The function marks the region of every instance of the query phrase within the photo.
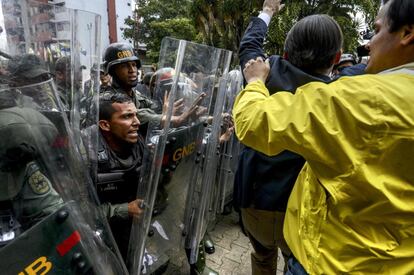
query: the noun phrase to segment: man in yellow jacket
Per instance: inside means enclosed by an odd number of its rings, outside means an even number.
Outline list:
[[[270,96],[264,84],[269,71],[269,64],[258,58],[247,63],[244,72],[248,84],[238,97],[233,110],[237,135],[242,143],[268,155],[275,155],[286,149],[302,155],[307,161],[298,178],[289,200],[284,229],[285,238],[295,257],[308,274],[407,274],[414,271],[414,51],[414,0],[392,0],[383,6],[375,22],[376,34],[369,43],[370,59],[367,68],[367,75],[355,77],[346,77],[330,84],[316,82],[300,87],[295,93],[279,92]]]

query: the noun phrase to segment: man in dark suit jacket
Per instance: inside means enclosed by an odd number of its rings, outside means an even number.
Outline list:
[[[289,151],[285,151],[274,157],[268,157],[246,146],[241,154],[235,180],[234,199],[236,209],[240,208],[244,228],[253,246],[254,251],[251,256],[252,264],[252,274],[275,274],[277,267],[278,247],[280,248],[285,259],[291,254],[283,238],[283,221],[288,199],[296,179],[305,161],[302,157]],[[271,93],[278,91],[287,91],[294,92],[296,88],[313,81],[329,82],[332,68],[340,59],[343,39],[341,29],[334,19],[326,15],[313,15],[304,18],[295,24],[289,32],[286,39],[284,56],[273,55],[269,57],[271,69],[269,76],[265,84]],[[266,58],[263,48],[263,44],[271,17],[281,9],[280,0],[264,0],[263,9],[259,16],[252,19],[242,39],[239,53],[240,63],[243,69],[249,59]]]

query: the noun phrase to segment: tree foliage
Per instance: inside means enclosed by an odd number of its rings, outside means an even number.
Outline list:
[[[189,40],[192,41],[196,39],[197,32],[194,26],[193,21],[188,11],[190,10],[192,1],[188,0],[137,0],[138,8],[137,14],[139,19],[138,24],[135,17],[124,20],[129,27],[124,30],[124,37],[132,39],[147,45],[147,56],[149,63],[158,61],[158,59],[161,41],[165,36],[170,36],[179,39]]]
[[[370,26],[373,22],[379,7],[379,1],[375,0],[290,0],[285,6],[281,13],[274,17],[270,25],[265,48],[268,52],[274,52],[280,54],[283,52],[283,43],[289,30],[296,22],[302,18],[312,14],[327,14],[333,17],[341,27],[344,37],[343,51],[347,52],[354,52],[359,44],[362,35],[357,31],[364,27],[365,23],[362,19],[357,17],[357,15],[364,15],[366,23]]]
[[[137,27],[125,30],[124,35],[147,44],[148,51],[147,55],[153,60],[157,59],[161,41],[164,36],[170,36],[180,39],[184,39],[230,50],[237,54],[240,42],[251,16],[256,16],[262,7],[264,0],[192,0],[137,0],[138,6],[138,13],[143,22]],[[344,51],[352,53],[359,44],[360,36],[357,30],[362,27],[364,22],[357,18],[357,14],[363,14],[367,23],[371,26],[373,22],[379,7],[379,0],[289,0],[282,11],[272,19],[265,45],[265,50],[270,54],[276,53],[280,55],[283,51],[284,41],[289,30],[300,19],[311,14],[322,13],[327,14],[335,18],[342,28],[344,35]],[[132,19],[125,22],[132,27],[136,23]]]
[[[252,12],[257,11],[262,7],[262,1],[252,0],[253,1],[230,0],[205,1],[201,0],[195,0],[192,5],[191,14],[194,20],[196,28],[199,32],[198,41],[212,46],[228,49],[237,54],[237,53],[242,36],[251,16]]]

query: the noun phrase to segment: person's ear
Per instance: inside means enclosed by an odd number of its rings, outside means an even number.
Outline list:
[[[60,80],[64,79],[64,73],[59,71],[56,71],[55,73],[56,79]]]
[[[98,124],[101,130],[104,131],[109,132],[111,127],[110,128],[110,124],[109,121],[105,120],[99,120]]]
[[[412,25],[406,25],[403,27],[402,28],[402,33],[401,44],[404,46],[411,45],[409,44],[414,44],[414,24],[410,24]]]
[[[333,63],[334,65],[339,63],[340,59],[341,59],[342,51],[340,51],[336,53],[334,58]]]

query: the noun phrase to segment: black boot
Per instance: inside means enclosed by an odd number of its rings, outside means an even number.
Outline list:
[[[206,233],[203,239],[204,243],[204,248],[205,252],[209,254],[213,254],[215,251],[215,247],[213,242],[207,233]]]
[[[190,274],[193,275],[218,275],[219,273],[206,266],[205,259],[204,245],[204,241],[201,241],[199,245],[199,251],[198,253],[197,262],[193,264],[190,264]],[[186,254],[189,255],[189,253]]]

